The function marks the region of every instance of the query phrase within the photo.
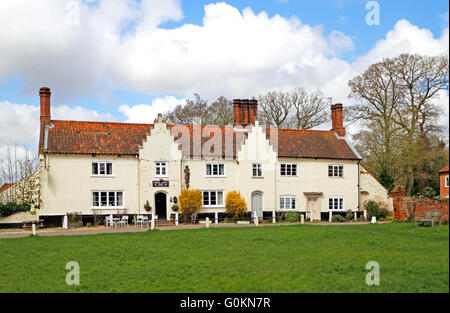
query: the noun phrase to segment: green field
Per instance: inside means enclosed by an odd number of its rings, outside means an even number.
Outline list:
[[[434,227],[416,227],[412,224],[402,223],[372,225],[326,226],[299,225],[219,228],[76,236],[40,237],[31,237],[15,239],[0,239],[0,292],[331,292],[449,292],[449,225]],[[365,266],[368,261],[377,261],[380,266],[380,286],[368,286],[365,282],[366,271]],[[67,261],[77,261],[80,265],[80,286],[69,286],[64,282],[68,272],[65,268]]]

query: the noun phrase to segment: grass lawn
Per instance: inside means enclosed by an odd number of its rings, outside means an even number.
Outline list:
[[[301,225],[221,228],[146,232],[142,233],[102,234],[81,236],[33,237],[13,239],[0,239],[0,292],[449,292],[449,225],[415,228],[413,224],[401,223],[390,224],[338,226],[321,226]],[[368,286],[365,282],[366,271],[365,266],[368,261],[377,261],[380,265],[380,286]],[[73,260],[80,264],[80,286],[68,286],[65,282],[67,262]]]

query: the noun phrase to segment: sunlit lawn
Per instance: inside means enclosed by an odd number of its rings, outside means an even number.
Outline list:
[[[392,223],[380,225],[322,226],[303,225],[220,228],[95,235],[47,237],[33,237],[14,239],[0,239],[0,292],[449,292],[449,225],[416,228],[413,224]],[[77,261],[80,266],[80,286],[68,286],[65,282],[67,261]],[[368,261],[377,261],[380,266],[380,286],[368,286],[364,280],[368,271],[365,267]]]

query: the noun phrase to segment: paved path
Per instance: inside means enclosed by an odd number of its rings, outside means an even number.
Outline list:
[[[127,233],[144,232],[149,230],[149,228],[143,228],[131,226],[126,228],[110,229],[103,227],[86,228],[65,230],[61,228],[45,229],[37,230],[37,234],[40,236],[63,236],[86,235],[108,233]],[[25,231],[21,230],[19,231],[6,231],[0,232],[0,238],[16,238],[27,237],[31,235],[31,231]],[[205,224],[195,224],[197,225],[161,226],[156,227],[156,229],[161,230],[193,229],[204,228]],[[338,226],[355,225],[366,225],[371,223],[369,222],[334,223],[322,222],[317,222],[313,223],[305,223],[305,225],[321,226],[340,225]],[[224,223],[218,224],[210,223],[210,228],[237,227],[256,227],[252,224],[244,224]],[[268,223],[264,223],[259,226],[277,226],[300,225],[300,223],[280,223],[274,224]],[[390,223],[390,221],[377,222],[380,223]]]

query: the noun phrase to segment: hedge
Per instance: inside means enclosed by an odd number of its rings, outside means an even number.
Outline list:
[[[7,204],[0,204],[0,217],[6,217],[19,212],[25,212],[30,210],[30,208],[31,208],[29,204],[5,203]]]

